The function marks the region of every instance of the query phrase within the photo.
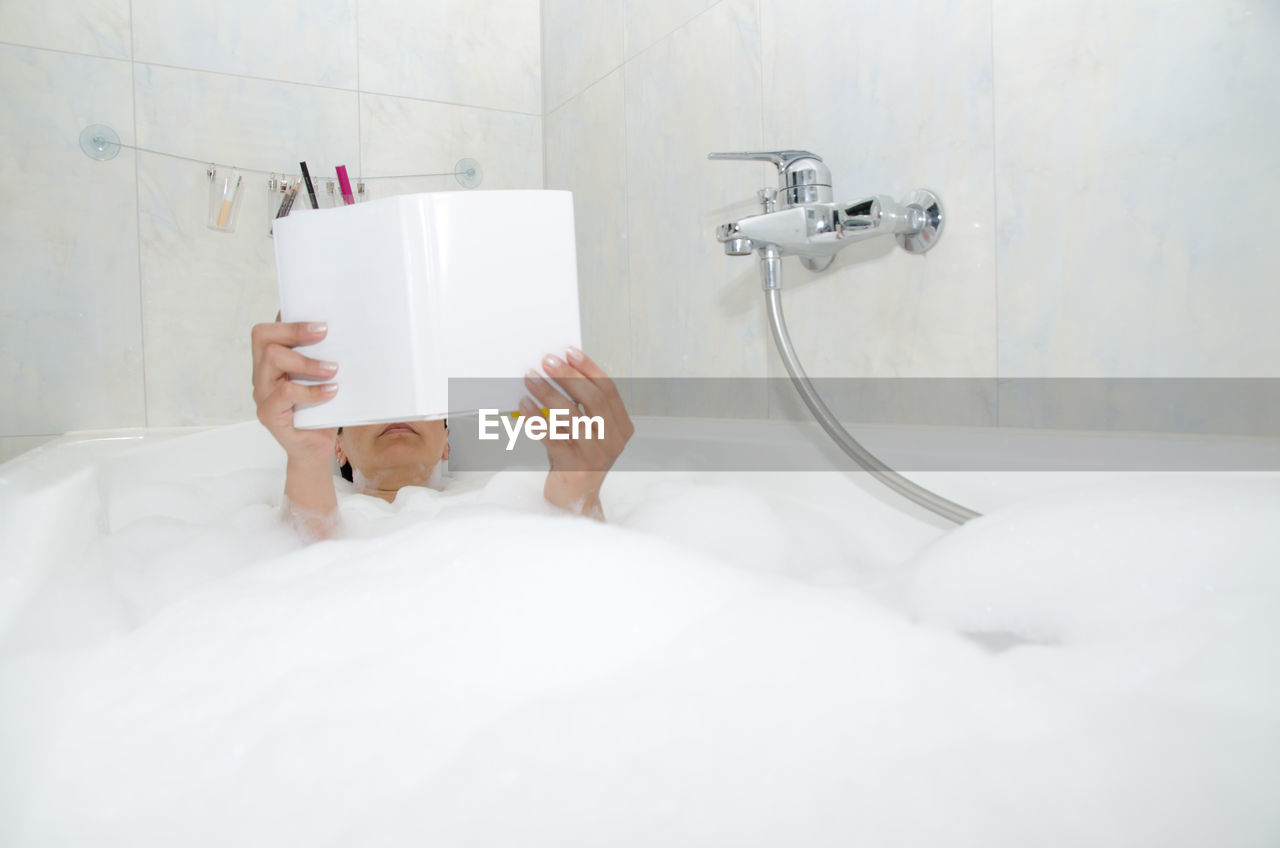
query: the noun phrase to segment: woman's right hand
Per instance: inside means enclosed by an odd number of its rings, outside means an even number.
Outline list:
[[[337,384],[306,385],[293,382],[290,375],[319,380],[331,380],[337,372],[337,364],[311,359],[296,351],[294,347],[320,341],[327,334],[327,324],[299,322],[276,322],[255,324],[251,333],[253,360],[253,387],[258,419],[272,434],[285,450],[291,462],[322,463],[327,470],[333,459],[336,429],[300,430],[293,426],[294,404],[326,401],[336,393]]]

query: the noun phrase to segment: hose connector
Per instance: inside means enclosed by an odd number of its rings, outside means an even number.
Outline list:
[[[781,266],[781,254],[779,248],[771,243],[759,248],[762,287],[764,291],[780,290],[782,277]]]

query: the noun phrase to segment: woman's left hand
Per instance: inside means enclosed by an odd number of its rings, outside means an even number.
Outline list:
[[[552,439],[549,432],[543,441],[551,464],[543,494],[549,502],[575,513],[603,519],[599,491],[609,470],[634,432],[634,427],[614,383],[597,363],[575,348],[568,348],[566,361],[552,355],[545,357],[542,364],[546,374],[558,382],[568,397],[532,369],[526,374],[525,384],[536,403],[525,397],[520,404],[520,411],[528,417],[542,417],[542,409],[565,410],[568,417],[586,416],[600,419],[602,426],[581,428],[577,438]],[[572,435],[573,427],[561,427]]]

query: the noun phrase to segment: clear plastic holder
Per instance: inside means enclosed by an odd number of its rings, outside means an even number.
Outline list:
[[[306,204],[305,191],[301,177],[282,174],[271,174],[267,182],[267,196],[266,203],[268,219],[274,219],[288,213],[299,201],[299,195],[302,195],[301,201]],[[297,186],[297,191],[290,195],[290,191]]]
[[[281,174],[271,174],[267,183],[267,201],[268,235],[274,237],[274,219],[287,216],[294,208],[305,208],[309,202],[306,198],[306,190],[301,177]]]
[[[314,185],[320,209],[338,208],[347,205],[343,199],[340,186],[336,177],[325,177],[317,178],[313,176]],[[366,183],[362,180],[355,180],[353,184],[353,194],[357,204],[369,199],[369,194]]]
[[[278,174],[270,174],[267,184],[266,210],[269,222],[268,235],[273,238],[275,219],[286,216],[294,211],[311,209],[310,201],[303,178],[299,175]],[[336,179],[322,178],[313,180],[320,209],[344,205]],[[353,193],[357,204],[367,200],[371,197],[364,180],[358,180],[353,183]]]
[[[229,233],[234,232],[239,209],[244,192],[243,177],[236,168],[221,168],[211,165],[207,170],[209,185],[209,193],[207,226],[216,231]]]

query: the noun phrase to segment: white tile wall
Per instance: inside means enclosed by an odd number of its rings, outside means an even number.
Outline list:
[[[797,259],[784,260],[784,303],[792,337],[810,376],[855,377],[930,376],[996,376],[996,334],[990,17],[988,0],[960,0],[932,10],[925,21],[897,6],[857,0],[832,6],[818,0],[763,0],[765,148],[805,148],[821,155],[831,168],[835,200],[855,200],[883,193],[904,201],[917,188],[928,187],[940,194],[947,215],[943,240],[925,256],[908,255],[888,238],[843,251],[831,268],[819,275],[803,269]],[[770,376],[786,376],[779,359],[771,353]]]
[[[247,340],[253,323],[272,320],[277,308],[272,240],[268,236],[266,175],[245,173],[235,233],[218,232],[207,228],[208,179],[202,166],[150,154],[140,154],[139,182],[142,287],[149,426],[176,426],[244,420],[255,415],[248,390],[251,360]],[[138,135],[142,147],[228,161],[263,170],[296,170],[298,161],[306,157],[313,175],[332,174],[335,164],[358,162],[357,92],[158,67],[138,64],[136,88]]]
[[[1116,4],[1085,4],[1063,0],[1030,6],[1013,0],[994,0],[994,10],[1001,374],[1008,376],[1280,376],[1280,333],[1274,332],[1280,297],[1270,226],[1280,172],[1280,10],[1273,1],[1169,4],[1146,0]]]
[[[232,0],[219,0],[213,3],[191,3],[172,0],[132,0],[134,59],[147,63],[317,85],[351,88],[357,87],[356,0]]]
[[[482,189],[542,188],[542,120],[539,116],[368,94],[361,94],[361,148],[363,152],[363,173],[373,177],[428,173],[452,173],[460,159],[469,158],[478,161],[483,171]],[[371,190],[381,196],[412,191],[439,191],[462,190],[461,184],[452,176],[388,182],[377,179],[370,181]]]
[[[627,64],[624,74],[627,129],[628,241],[632,375],[647,377],[709,376],[732,377],[759,375],[764,360],[765,326],[758,309],[754,263],[729,263],[713,236],[716,225],[749,207],[743,201],[754,202],[755,182],[736,169],[709,164],[707,152],[758,147],[760,137],[759,38],[753,0],[726,0]]]
[[[246,174],[236,233],[207,230],[206,160],[252,168],[294,170],[304,157],[317,174],[346,163],[353,172],[412,174],[451,170],[462,155],[479,159],[486,175],[482,188],[542,186],[539,0],[360,3],[355,0],[236,0],[199,6],[177,0],[6,0],[0,4],[0,176],[13,198],[0,214],[0,438],[19,440],[72,429],[217,423],[253,417],[249,380],[248,328],[275,313],[274,264],[263,175]],[[76,146],[80,130],[88,123],[109,123],[125,142],[197,158],[197,163],[127,150],[109,163],[92,162]],[[404,183],[371,181],[371,192],[461,189],[451,177]]]
[[[624,58],[623,0],[599,0],[585,4],[577,0],[543,0],[543,48],[546,59],[543,64],[544,96],[544,111],[549,114],[570,98],[620,66]]]
[[[713,226],[752,209],[751,194],[773,171],[701,160],[714,149],[805,147],[827,158],[841,199],[885,192],[902,198],[919,185],[939,191],[948,211],[946,236],[931,254],[912,258],[889,244],[853,247],[827,272],[814,276],[788,259],[785,274],[787,314],[795,340],[812,374],[833,376],[1275,376],[1280,369],[1279,286],[1269,247],[1270,204],[1280,185],[1280,6],[1266,0],[1208,3],[976,0],[917,7],[854,0],[836,5],[809,0],[759,0],[758,4],[622,0],[627,168],[624,194],[593,193],[594,208],[626,208],[627,231],[591,247],[605,291],[625,277],[630,314],[593,313],[609,325],[598,336],[630,331],[632,374],[782,374],[751,315],[763,317],[753,261],[714,256]],[[586,12],[587,0],[557,0],[543,41],[569,53],[553,61],[573,69],[570,106],[551,113],[544,131],[549,163],[583,162],[578,172],[547,170],[568,185],[590,184],[612,135],[583,140],[581,126],[594,85],[585,46],[556,28]]]
[[[0,434],[11,436],[60,432],[74,428],[140,425],[144,419],[134,156],[126,152],[107,162],[92,161],[78,150],[80,129],[93,122],[117,126],[125,143],[132,139],[131,69],[129,62],[0,45],[0,78],[6,81],[0,103],[0,178],[5,200],[0,205],[0,388]],[[62,92],[51,100],[48,91]]]
[[[364,91],[521,112],[533,115],[541,115],[540,5],[533,0],[359,0],[360,85]]]
[[[464,155],[481,160],[487,188],[541,186],[570,187],[577,193],[586,337],[616,375],[776,375],[753,261],[724,257],[712,235],[716,224],[749,213],[772,168],[705,161],[708,151],[797,145],[829,159],[839,197],[935,187],[948,205],[947,236],[922,260],[883,246],[855,248],[820,276],[786,266],[787,317],[811,372],[829,375],[1109,375],[1266,376],[1280,369],[1279,289],[1270,249],[1270,202],[1280,184],[1280,7],[1270,0],[1199,3],[965,0],[942,7],[806,0],[429,0],[265,0],[197,6],[172,0],[8,0],[0,6],[0,177],[23,202],[0,210],[0,437],[35,436],[74,428],[216,422],[248,416],[246,325],[272,309],[270,241],[256,232],[267,216],[260,185],[252,183],[234,236],[205,231],[203,166],[144,154],[91,163],[74,144],[85,123],[110,123],[126,141],[136,140],[190,155],[274,169],[304,156],[326,169],[341,160],[370,175],[448,170]],[[447,177],[371,184],[372,193],[455,188]]]
[[[546,149],[546,188],[572,190],[574,198],[583,347],[609,374],[631,374],[631,307],[628,247],[626,114],[622,70],[613,72],[546,117],[543,125],[547,137],[557,139],[555,147]]]
[[[59,0],[53,3],[46,0],[5,0],[0,5],[0,42],[58,50],[102,57],[127,59],[131,57],[130,0]]]
[[[629,59],[681,28],[720,0],[621,0],[625,33],[626,55]]]

